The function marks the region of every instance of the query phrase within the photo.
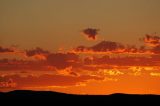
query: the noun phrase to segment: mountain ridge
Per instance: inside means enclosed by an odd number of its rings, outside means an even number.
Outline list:
[[[127,103],[131,104],[138,103],[159,103],[160,99],[160,95],[146,94],[143,95],[139,94],[126,94],[118,93],[107,95],[87,95],[69,94],[62,93],[50,91],[40,91],[22,90],[14,90],[16,91],[4,92],[0,92],[0,100],[2,101],[4,100],[17,102],[22,101],[27,102],[25,101],[32,102],[40,103],[43,102],[48,103],[53,102],[57,104],[62,103],[68,103],[72,104],[76,103],[83,104],[103,104],[110,104],[115,103],[113,104],[122,103]]]

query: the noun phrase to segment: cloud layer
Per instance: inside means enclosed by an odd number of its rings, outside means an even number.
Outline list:
[[[69,87],[85,86],[93,81],[93,82],[100,83],[105,82],[112,83],[110,86],[114,84],[118,84],[123,85],[129,82],[123,78],[129,79],[131,78],[133,83],[135,79],[145,79],[143,83],[147,80],[150,84],[154,84],[155,79],[157,80],[160,76],[159,69],[160,71],[160,51],[159,36],[146,35],[143,39],[145,45],[138,47],[134,45],[127,45],[120,43],[112,41],[101,41],[91,46],[79,46],[67,51],[63,52],[51,52],[41,48],[37,47],[33,49],[23,50],[19,50],[18,48],[14,49],[7,48],[0,46],[0,55],[5,53],[5,54],[22,56],[22,59],[16,58],[11,59],[6,57],[0,59],[0,90],[7,89],[21,89],[31,87],[31,88],[38,87],[58,86],[63,87]]]

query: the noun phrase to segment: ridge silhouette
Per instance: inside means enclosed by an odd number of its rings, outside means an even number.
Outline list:
[[[81,104],[110,104],[127,103],[131,104],[144,103],[159,103],[160,97],[160,95],[144,94],[145,95],[135,94],[127,94],[117,93],[109,95],[87,95],[69,94],[61,93],[57,92],[47,91],[40,91],[22,90],[14,90],[16,91],[4,92],[0,92],[0,101],[4,101],[4,100],[17,102],[21,101],[27,102],[25,101],[31,102],[42,103],[40,102],[50,103],[59,104],[64,103],[68,103],[72,104],[76,103]]]

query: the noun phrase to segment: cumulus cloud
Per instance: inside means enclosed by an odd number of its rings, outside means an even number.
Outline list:
[[[89,40],[96,40],[96,38],[98,34],[99,29],[91,28],[86,28],[88,29],[84,29],[83,32]]]

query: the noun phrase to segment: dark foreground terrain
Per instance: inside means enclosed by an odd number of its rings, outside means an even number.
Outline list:
[[[26,104],[29,103],[42,103],[59,104],[69,104],[67,103],[74,104],[99,104],[113,104],[126,103],[131,105],[136,104],[142,103],[147,104],[149,103],[154,104],[160,104],[160,95],[137,95],[121,94],[103,95],[74,95],[61,93],[45,91],[30,91],[16,90],[18,91],[13,91],[5,93],[0,92],[0,102],[11,103],[15,103],[15,102],[19,103],[22,102]]]

